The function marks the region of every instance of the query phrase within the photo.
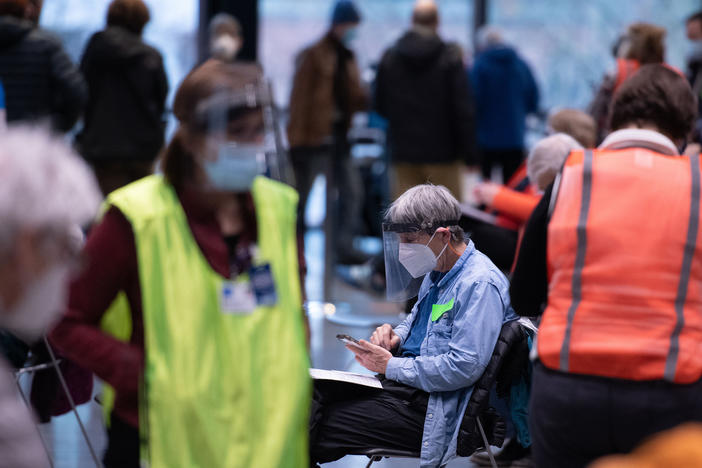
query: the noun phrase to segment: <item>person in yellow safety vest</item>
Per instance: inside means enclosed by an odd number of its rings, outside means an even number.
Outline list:
[[[554,184],[549,187],[528,223],[511,286],[512,303],[519,315],[543,315],[538,334],[538,359],[535,364],[530,411],[534,461],[538,467],[580,467],[603,455],[630,451],[648,436],[689,420],[702,421],[702,234],[700,227],[701,172],[699,155],[680,156],[697,114],[696,103],[686,79],[662,64],[645,65],[622,85],[612,106],[611,133],[598,149],[572,151]]]
[[[307,427],[311,394],[300,283],[296,231],[297,194],[291,187],[259,175],[270,166],[271,154],[265,146],[270,101],[257,66],[210,60],[188,74],[176,94],[173,111],[180,124],[159,162],[163,174],[152,175],[108,195],[101,221],[91,232],[85,250],[89,261],[80,278],[73,284],[67,314],[51,335],[52,341],[66,357],[92,371],[117,391],[110,420],[106,467],[192,468],[271,467],[296,468],[308,465]]]

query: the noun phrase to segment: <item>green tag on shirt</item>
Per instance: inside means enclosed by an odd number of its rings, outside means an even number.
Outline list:
[[[444,313],[452,309],[454,304],[454,299],[451,299],[448,303],[444,304],[433,304],[432,306],[431,321],[434,322],[438,320]]]

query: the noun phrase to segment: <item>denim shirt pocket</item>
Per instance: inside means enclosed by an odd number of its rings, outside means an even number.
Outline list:
[[[446,311],[437,319],[438,320],[430,322],[429,333],[434,342],[438,345],[448,342],[451,337],[453,325],[453,308]]]

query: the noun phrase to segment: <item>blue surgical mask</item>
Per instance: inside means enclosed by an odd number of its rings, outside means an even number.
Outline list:
[[[224,143],[219,146],[218,157],[213,161],[205,161],[204,169],[212,186],[220,191],[243,192],[249,191],[256,176],[263,173],[265,168],[265,154],[260,145],[248,144]]]

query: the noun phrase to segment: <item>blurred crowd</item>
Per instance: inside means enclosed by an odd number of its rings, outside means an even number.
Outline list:
[[[144,0],[111,0],[103,29],[91,35],[77,65],[70,59],[58,37],[40,27],[42,0],[0,0],[0,352],[0,467],[41,467],[51,463],[33,422],[45,422],[93,399],[94,375],[103,382],[99,397],[108,431],[107,450],[94,461],[107,467],[307,467],[355,454],[417,457],[422,468],[443,466],[458,454],[481,466],[594,467],[702,466],[702,398],[702,235],[700,228],[702,121],[702,11],[681,19],[690,47],[684,71],[666,63],[665,28],[638,21],[622,31],[612,49],[614,68],[603,77],[586,110],[564,101],[552,110],[541,107],[539,86],[527,62],[500,29],[487,25],[476,31],[473,57],[440,35],[440,8],[434,0],[416,0],[405,32],[379,57],[370,81],[357,62],[353,47],[364,13],[352,0],[333,1],[327,32],[294,57],[295,69],[287,110],[278,108],[262,65],[238,59],[247,25],[222,12],[208,23],[208,56],[177,85],[172,104],[162,54],[141,38],[151,14]],[[367,294],[405,303],[407,315],[399,325],[380,325],[368,340],[344,339],[360,365],[377,375],[381,390],[309,378],[309,326],[304,307],[306,210],[316,178],[326,179],[327,255],[343,267],[330,272]],[[17,398],[21,370],[48,363],[57,372],[36,374],[29,398]],[[370,143],[382,148],[371,171],[357,149]],[[360,236],[382,237],[383,253],[364,251]],[[529,118],[545,121],[536,143],[528,145]],[[165,135],[169,118],[177,122],[172,135]]]

